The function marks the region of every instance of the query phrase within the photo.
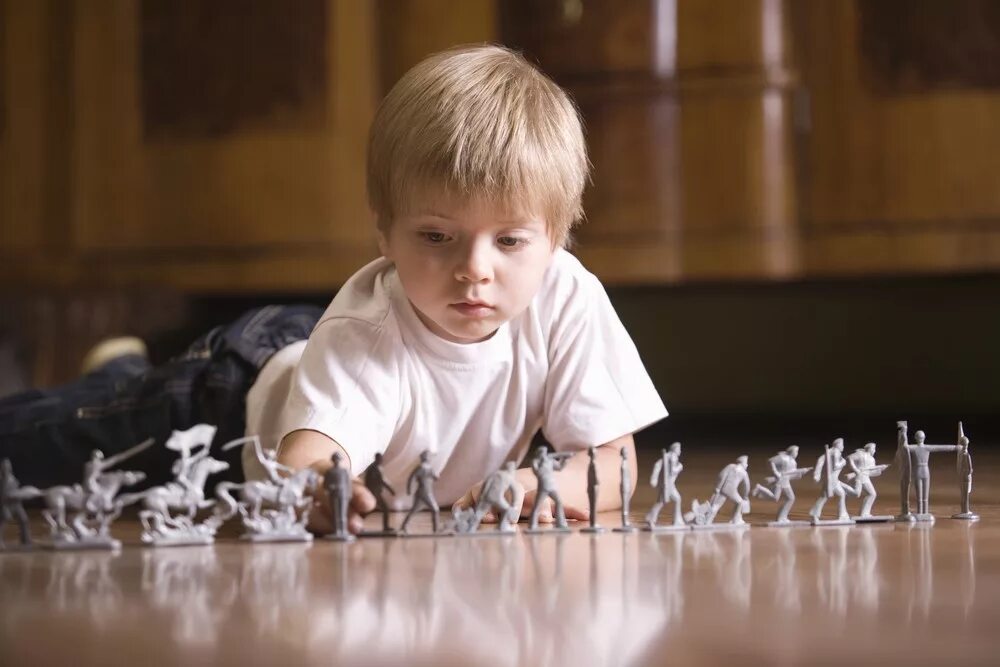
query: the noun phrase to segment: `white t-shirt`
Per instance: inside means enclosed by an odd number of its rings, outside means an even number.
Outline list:
[[[439,477],[434,490],[439,504],[450,504],[509,460],[521,461],[538,428],[557,451],[576,451],[638,431],[668,414],[601,283],[569,252],[558,250],[537,294],[523,313],[500,327],[487,341],[462,345],[439,338],[421,322],[404,293],[393,264],[382,257],[359,270],[337,294],[308,339],[283,348],[263,368],[247,397],[247,435],[260,434],[264,447],[275,447],[284,435],[298,429],[313,429],[337,441],[350,456],[353,475],[361,474],[379,452],[383,453],[383,473],[396,492],[394,507],[408,507],[405,483],[424,449],[432,450],[432,466]],[[264,474],[249,444],[242,453],[246,478],[259,478]]]

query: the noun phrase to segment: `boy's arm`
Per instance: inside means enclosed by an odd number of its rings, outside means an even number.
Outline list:
[[[317,431],[307,430],[298,430],[290,433],[283,438],[278,448],[278,461],[295,470],[311,467],[323,476],[332,466],[331,456],[338,451],[344,457],[348,470],[352,469],[350,457],[343,447],[332,439]],[[375,508],[375,498],[359,479],[353,479],[352,484],[352,495],[349,510],[349,526],[352,532],[359,532],[363,525],[362,517]],[[320,489],[317,494],[318,508],[310,514],[309,527],[316,532],[329,532],[332,528],[332,514],[327,494]]]

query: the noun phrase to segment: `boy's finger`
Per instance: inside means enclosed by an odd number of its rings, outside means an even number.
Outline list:
[[[566,519],[571,520],[585,521],[590,519],[589,511],[576,507],[566,505],[568,506],[564,506],[564,512]]]
[[[360,533],[363,530],[364,524],[363,518],[358,514],[353,513],[349,516],[348,523],[348,528],[351,533],[356,534]]]
[[[483,517],[481,522],[489,524],[496,523],[497,521],[496,517],[493,511],[488,511]]]
[[[376,505],[376,501],[374,495],[366,487],[359,483],[354,483],[350,505],[350,509],[362,515],[367,514],[375,509]]]
[[[323,534],[330,532],[332,529],[332,524],[329,510],[318,498],[310,512],[308,524],[308,529],[313,532]]]

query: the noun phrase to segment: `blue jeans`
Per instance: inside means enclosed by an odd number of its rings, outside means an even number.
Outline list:
[[[71,383],[49,390],[33,390],[0,399],[0,459],[10,458],[15,475],[22,483],[43,487],[80,482],[84,463],[95,448],[110,456],[152,437],[156,444],[119,465],[123,469],[143,471],[147,476],[144,486],[166,483],[171,477],[170,470],[177,453],[162,446],[173,430],[183,430],[201,422],[217,426],[212,456],[230,462],[229,470],[209,482],[242,479],[239,447],[223,453],[217,447],[245,433],[245,398],[260,369],[273,354],[286,345],[307,338],[324,310],[312,305],[267,306],[247,312],[232,324],[216,327],[193,343],[184,353],[155,368],[143,357],[118,358]]]

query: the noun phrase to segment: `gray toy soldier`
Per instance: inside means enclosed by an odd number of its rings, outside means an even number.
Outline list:
[[[911,461],[906,448],[908,444],[908,425],[906,421],[897,421],[897,448],[895,458],[896,467],[900,472],[900,513],[895,517],[895,521],[912,521],[914,517],[910,510],[910,501]]]
[[[658,490],[657,500],[646,515],[647,530],[683,529],[688,527],[683,520],[681,512],[681,497],[676,487],[676,481],[684,466],[680,461],[681,443],[674,441],[669,450],[661,449],[661,455],[654,465],[650,480],[650,484]],[[669,526],[657,526],[659,515],[664,505],[672,501],[674,505],[673,525]]]
[[[597,474],[596,461],[596,448],[592,446],[588,450],[589,459],[588,470],[588,490],[589,512],[589,526],[581,529],[581,532],[590,533],[601,533],[607,530],[597,524],[597,498],[599,490],[599,479]]]
[[[621,462],[620,467],[621,520],[621,525],[613,529],[613,532],[628,533],[638,531],[637,527],[632,525],[629,520],[630,502],[632,487],[628,459],[628,448],[623,447],[620,451]]]
[[[918,521],[934,522],[934,517],[929,511],[929,498],[930,478],[929,461],[931,453],[949,451],[955,451],[960,449],[959,445],[929,445],[925,443],[925,432],[917,430],[915,434],[916,444],[907,444],[903,446],[908,453],[911,469],[912,483],[915,487],[917,502],[917,512],[914,518]]]
[[[341,465],[342,455],[336,451],[331,458],[333,465],[324,475],[323,485],[328,495],[331,509],[333,530],[326,538],[334,541],[351,542],[355,539],[348,530],[348,508],[352,491],[352,484],[349,471]]]
[[[959,422],[958,452],[957,466],[960,482],[961,504],[960,512],[952,515],[952,519],[959,519],[973,521],[979,520],[979,515],[973,512],[970,505],[970,498],[972,490],[972,471],[973,473],[971,454],[969,450],[970,441],[964,434],[962,423]]]
[[[12,470],[12,466],[9,459],[3,459],[0,463],[0,550],[5,550],[3,535],[5,525],[12,518],[18,521],[19,526],[21,547],[25,549],[32,545],[28,518],[22,504],[23,500],[38,496],[40,492],[33,487],[21,487]]]
[[[389,508],[384,496],[385,490],[395,497],[396,493],[391,485],[385,480],[382,468],[383,457],[382,453],[376,453],[374,461],[365,472],[364,479],[365,486],[374,496],[376,503],[376,511],[382,512],[383,526],[381,531],[366,531],[361,533],[362,536],[388,536],[395,535],[396,531],[390,527]]]
[[[791,521],[788,517],[796,498],[792,485],[792,481],[797,480],[813,469],[811,467],[803,468],[797,468],[797,458],[800,447],[792,445],[769,459],[769,464],[774,475],[764,480],[770,484],[770,488],[760,484],[756,485],[752,493],[754,497],[765,497],[776,502],[781,502],[784,495],[784,501],[779,508],[775,521],[768,522],[768,526],[779,527],[785,527],[797,525],[809,525],[806,521]]]
[[[467,535],[502,535],[516,532],[515,525],[520,515],[524,496],[523,486],[517,481],[515,461],[508,461],[503,467],[488,477],[484,483],[479,497],[472,508],[453,508],[455,519],[455,533]],[[478,528],[485,515],[492,509],[498,520],[497,530],[478,533]]]
[[[849,481],[853,478],[855,483],[852,495],[860,497],[863,491],[865,495],[859,516],[851,517],[857,522],[866,523],[892,521],[894,517],[887,515],[872,516],[871,509],[877,496],[871,477],[879,477],[889,466],[885,464],[877,464],[875,458],[876,444],[870,441],[863,448],[858,449],[847,457],[847,462],[853,471],[844,478]]]
[[[421,505],[428,507],[432,513],[432,533],[437,533],[440,512],[438,504],[433,494],[433,483],[438,477],[431,467],[429,460],[431,451],[426,450],[420,454],[420,461],[409,477],[406,485],[407,493],[413,496],[413,503],[399,530],[404,535],[407,531],[408,523],[416,512],[420,509]],[[414,484],[417,488],[414,494]]]
[[[569,532],[562,501],[558,493],[554,473],[562,469],[572,453],[549,453],[546,445],[541,445],[532,463],[532,468],[537,480],[536,494],[529,520],[529,532]],[[554,529],[539,531],[538,526],[538,516],[544,503],[549,497],[555,502],[555,517],[556,525]]]
[[[813,525],[849,525],[855,523],[850,517],[846,508],[846,492],[853,493],[853,489],[840,480],[840,475],[847,463],[843,456],[844,442],[842,438],[836,438],[831,446],[825,446],[825,453],[818,458],[813,475],[816,482],[821,482],[821,493],[809,513],[812,518]],[[834,497],[838,497],[838,518],[834,520],[821,520],[822,511],[827,501]]]
[[[692,511],[685,516],[692,525],[694,529],[719,528],[744,528],[749,526],[742,517],[743,513],[750,511],[749,495],[750,483],[747,471],[749,458],[745,455],[740,455],[735,462],[725,466],[719,475],[713,494],[707,503],[700,503],[696,499],[692,504]],[[733,514],[728,524],[714,524],[714,519],[727,499],[734,504]]]

